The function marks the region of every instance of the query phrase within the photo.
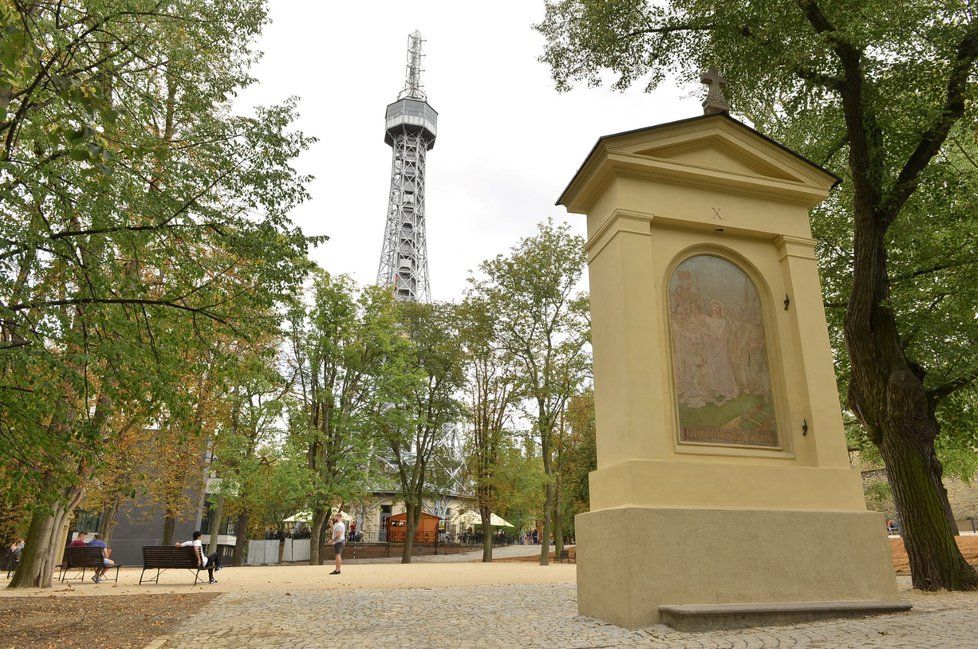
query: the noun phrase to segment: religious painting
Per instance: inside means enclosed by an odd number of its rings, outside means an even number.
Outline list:
[[[765,447],[780,447],[771,387],[771,375],[760,301],[755,285],[743,270],[728,260],[715,255],[703,254],[688,258],[677,267],[669,282],[669,302],[675,382],[678,404],[680,442]]]

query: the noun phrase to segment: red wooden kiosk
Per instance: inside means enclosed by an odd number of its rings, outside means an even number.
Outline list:
[[[414,543],[436,543],[438,537],[439,517],[422,512],[417,523],[414,539]],[[391,543],[401,543],[405,541],[407,532],[406,513],[391,516],[387,520],[387,541]]]

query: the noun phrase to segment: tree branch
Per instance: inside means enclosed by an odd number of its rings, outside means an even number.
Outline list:
[[[935,404],[946,397],[961,389],[968,387],[978,381],[978,370],[966,375],[965,375],[941,385],[933,387],[926,392],[928,398]]]
[[[892,222],[903,206],[919,185],[921,173],[940,150],[952,127],[965,114],[965,93],[969,78],[978,56],[978,24],[972,23],[956,49],[955,61],[947,83],[946,98],[939,114],[925,132],[917,146],[906,162],[892,187],[882,202],[880,214],[887,223]]]

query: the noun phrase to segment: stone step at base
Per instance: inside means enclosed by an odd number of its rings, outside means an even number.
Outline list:
[[[659,607],[662,623],[680,631],[701,631],[744,628],[758,626],[783,625],[833,618],[860,617],[908,611],[911,607],[910,603],[877,601],[832,601],[828,602],[785,602],[695,605],[667,605]]]

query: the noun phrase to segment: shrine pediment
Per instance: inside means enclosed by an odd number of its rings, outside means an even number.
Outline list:
[[[722,134],[714,134],[674,144],[645,148],[634,153],[641,156],[731,173],[801,182],[805,180],[777,163],[740,147]]]
[[[725,114],[704,116],[602,137],[597,142],[588,157],[558,201],[572,212],[581,212],[590,204],[612,175],[625,174],[658,178],[670,183],[722,187],[726,190],[768,195],[775,198],[814,205],[824,199],[839,179],[810,161]]]

